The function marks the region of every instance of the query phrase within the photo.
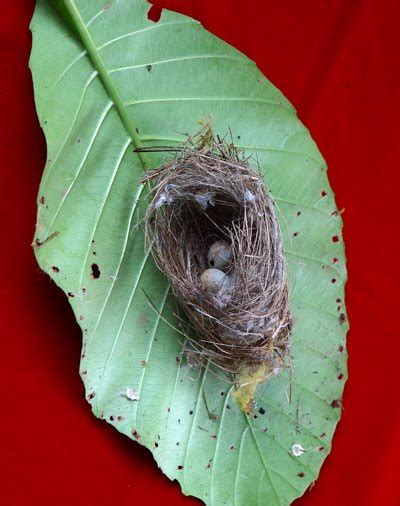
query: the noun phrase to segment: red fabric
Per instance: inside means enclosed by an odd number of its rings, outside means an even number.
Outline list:
[[[351,329],[348,342],[350,379],[345,389],[343,418],[335,435],[333,449],[315,486],[296,504],[348,506],[393,505],[400,503],[399,489],[395,486],[400,446],[398,379],[398,247],[398,221],[394,217],[399,205],[399,38],[400,3],[396,0],[277,0],[260,2],[236,0],[159,0],[155,3],[194,16],[210,30],[248,54],[297,107],[301,119],[309,127],[330,167],[329,174],[340,208],[345,207],[344,220],[349,273],[347,303]],[[2,163],[0,213],[2,238],[0,295],[1,325],[1,419],[2,505],[126,505],[152,502],[166,504],[197,504],[195,499],[184,497],[177,486],[161,474],[148,451],[129,441],[105,423],[95,419],[86,403],[78,373],[81,337],[66,298],[37,267],[30,247],[35,221],[35,197],[45,159],[45,143],[35,115],[28,61],[30,42],[28,27],[34,2],[29,0],[14,2],[0,1],[1,102],[2,108],[1,158]]]

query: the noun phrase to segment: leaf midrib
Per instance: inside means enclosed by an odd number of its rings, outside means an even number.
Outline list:
[[[70,16],[74,26],[81,39],[81,41],[87,51],[92,63],[100,78],[106,91],[113,103],[120,117],[121,121],[131,138],[136,150],[143,147],[135,126],[128,113],[121,97],[103,61],[86,25],[83,20],[77,7],[74,0],[64,0],[65,6]],[[149,165],[146,154],[136,151],[143,168],[147,168]]]

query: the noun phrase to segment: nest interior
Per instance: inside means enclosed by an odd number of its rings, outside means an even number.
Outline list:
[[[189,365],[206,359],[234,375],[242,375],[261,370],[263,378],[278,373],[287,358],[292,321],[288,305],[287,281],[281,235],[272,200],[260,176],[238,153],[232,144],[213,139],[202,146],[184,146],[173,159],[146,174],[143,183],[150,183],[151,200],[146,217],[146,241],[159,268],[168,278],[177,301],[188,317],[187,348]],[[217,240],[223,240],[230,246],[231,256],[224,270],[224,275],[229,282],[225,289],[212,293],[206,291],[201,278],[202,273],[210,267],[207,257],[210,246]]]

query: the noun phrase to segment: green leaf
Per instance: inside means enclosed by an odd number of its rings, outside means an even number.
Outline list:
[[[317,477],[322,462],[330,450],[332,436],[340,414],[340,401],[346,372],[344,342],[347,326],[342,292],[346,276],[340,219],[327,178],[325,163],[305,127],[298,120],[293,106],[260,72],[252,61],[208,32],[195,20],[166,10],[157,24],[147,19],[149,5],[142,0],[66,0],[62,2],[38,1],[32,22],[33,42],[31,61],[38,115],[47,140],[47,161],[39,192],[35,253],[40,266],[66,292],[83,333],[83,347],[80,371],[94,413],[150,449],[165,475],[180,482],[184,493],[194,495],[211,505],[284,505],[300,495]],[[197,373],[189,369],[182,354],[182,339],[173,328],[176,308],[167,283],[144,250],[141,220],[145,205],[143,188],[138,184],[144,168],[158,166],[166,153],[136,154],[134,147],[177,144],[199,129],[198,121],[210,114],[216,133],[224,136],[230,127],[238,147],[258,161],[275,202],[282,230],[289,273],[291,307],[295,317],[292,352],[294,373],[293,382],[285,371],[258,390],[256,414],[247,417],[238,408],[222,372],[209,368]],[[140,400],[128,399],[129,387]],[[144,290],[158,311],[149,306]]]

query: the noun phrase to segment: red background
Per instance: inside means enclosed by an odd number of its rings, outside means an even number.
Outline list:
[[[345,388],[343,417],[334,439],[334,447],[315,486],[296,504],[307,505],[400,505],[399,487],[394,487],[400,443],[398,380],[398,258],[398,221],[393,218],[399,206],[399,111],[400,94],[399,59],[400,3],[396,0],[277,0],[260,2],[237,0],[160,0],[155,3],[197,17],[210,30],[246,53],[297,107],[301,119],[309,127],[330,167],[329,175],[340,208],[344,207],[344,234],[348,259],[347,305],[351,328],[348,339],[350,380]],[[66,298],[37,267],[30,245],[34,230],[36,193],[45,159],[45,143],[35,115],[28,60],[30,49],[29,22],[35,1],[1,1],[0,20],[1,84],[1,208],[1,349],[3,353],[0,369],[1,401],[1,496],[3,505],[129,505],[137,503],[198,504],[195,499],[182,496],[178,485],[162,475],[147,450],[130,442],[105,423],[95,419],[86,403],[78,371],[81,337]]]

